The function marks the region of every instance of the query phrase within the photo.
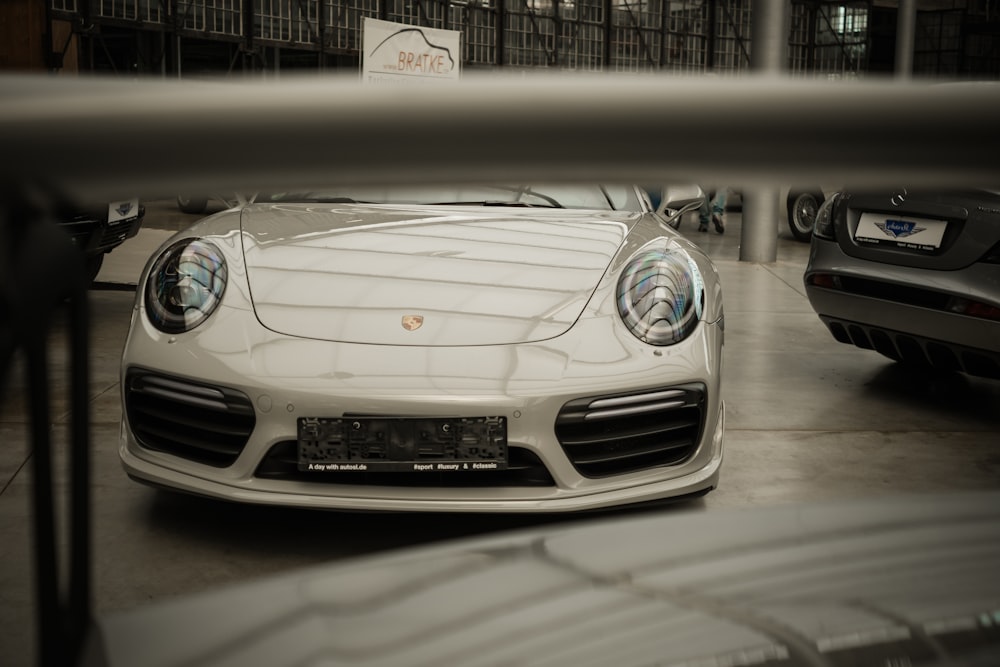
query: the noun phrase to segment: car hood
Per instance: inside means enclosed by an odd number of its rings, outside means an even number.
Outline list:
[[[241,221],[248,280],[256,316],[266,328],[291,336],[359,343],[435,346],[497,345],[538,341],[561,335],[575,323],[639,215],[634,213],[488,207],[428,207],[344,204],[270,204],[245,207]]]

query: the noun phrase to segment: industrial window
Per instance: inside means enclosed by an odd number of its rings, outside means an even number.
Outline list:
[[[505,46],[504,61],[507,66],[545,68],[556,64],[556,32],[552,3],[547,0],[512,0],[506,3],[507,13],[505,17]]]
[[[364,17],[379,18],[380,0],[324,0],[326,5],[324,14],[327,25],[328,47],[344,51],[360,51],[362,47],[361,40],[363,28]]]
[[[183,29],[225,36],[243,36],[243,23],[242,4],[240,0],[177,0],[176,10],[180,25]],[[157,5],[162,4],[155,0],[149,0]]]

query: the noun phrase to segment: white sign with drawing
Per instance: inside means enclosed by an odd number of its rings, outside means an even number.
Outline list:
[[[363,54],[361,66],[362,81],[367,84],[394,84],[425,83],[433,81],[457,81],[460,75],[461,63],[461,32],[394,23],[366,17],[363,26]]]

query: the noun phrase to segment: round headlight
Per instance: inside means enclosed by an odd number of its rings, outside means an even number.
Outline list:
[[[171,245],[157,258],[148,275],[145,288],[146,312],[150,322],[158,329],[167,333],[181,333],[195,328],[209,317],[221,301],[227,282],[227,268],[222,254],[216,246],[206,241],[195,239],[186,239]]]
[[[641,252],[628,262],[619,279],[617,290],[617,305],[620,316],[631,333],[644,342],[659,346],[675,344],[687,338],[697,326],[704,306],[704,284],[695,262],[680,248],[662,249],[649,249]]]

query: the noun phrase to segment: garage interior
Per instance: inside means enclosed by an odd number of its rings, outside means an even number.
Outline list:
[[[683,512],[1000,488],[1000,382],[954,373],[929,372],[836,342],[810,308],[801,280],[810,247],[776,224],[776,261],[741,261],[742,210],[731,209],[725,233],[700,232],[688,218],[679,231],[708,252],[722,273],[726,307],[725,381],[726,451],[720,487],[703,498],[604,513]],[[0,11],[40,27],[8,42],[3,69],[78,74],[193,78],[241,74],[279,76],[282,72],[357,69],[360,17],[369,16],[465,31],[465,68],[475,70],[547,68],[551,70],[736,74],[750,69],[750,1],[629,2],[625,0],[471,2],[335,0],[53,0],[6,4]],[[117,453],[121,415],[119,363],[141,268],[161,242],[200,217],[179,212],[171,199],[151,199],[141,234],[108,256],[90,296],[93,588],[96,614],[118,612],[284,572],[409,546],[592,517],[352,514],[236,505],[170,493],[134,483],[123,474]],[[0,627],[0,663],[10,667],[36,665],[35,562],[33,557],[30,401],[22,359],[16,356],[0,401]],[[860,78],[893,73],[898,2],[792,2],[788,71],[797,77]],[[1000,78],[1000,8],[990,0],[918,2],[912,74],[944,80]],[[66,442],[70,426],[68,325],[63,312],[53,321],[50,348],[53,441]],[[65,451],[57,450],[56,470],[66,471]],[[66,479],[59,479],[63,503]]]
[[[680,231],[710,253],[722,276],[726,307],[723,396],[726,403],[726,449],[720,487],[702,498],[663,506],[627,508],[598,515],[630,517],[645,512],[698,512],[847,499],[999,489],[1000,382],[952,373],[929,373],[835,341],[812,310],[804,294],[802,276],[809,245],[793,240],[787,230],[777,230],[779,260],[771,264],[739,261],[740,212],[730,210],[725,234],[697,232],[697,222],[686,220]],[[148,255],[173,232],[198,218],[178,212],[172,200],[149,201],[143,232],[108,256],[91,295],[91,410],[94,600],[97,614],[122,611],[293,570],[414,545],[561,522],[580,522],[599,516],[433,515],[355,514],[236,505],[162,491],[132,482],[122,471],[117,452],[121,413],[118,366],[134,298],[134,284]],[[13,367],[0,413],[2,491],[0,495],[0,653],[9,667],[35,665],[31,471],[28,394],[21,365]],[[51,332],[53,442],[64,442],[69,432],[66,325],[60,317]],[[56,471],[66,471],[65,450],[57,446]]]
[[[357,70],[363,21],[364,17],[463,32],[463,67],[466,71],[548,69],[563,72],[651,72],[735,74],[751,69],[752,0],[290,0],[12,0],[0,6],[0,58],[18,69],[45,70],[67,74],[91,72],[125,76],[204,77],[237,74],[280,76],[282,72]],[[791,75],[848,78],[893,73],[900,3],[893,0],[793,0],[787,17],[787,70]],[[1000,11],[995,0],[903,0],[904,13],[913,10],[913,75],[924,77],[959,78],[995,78],[1000,70]]]

